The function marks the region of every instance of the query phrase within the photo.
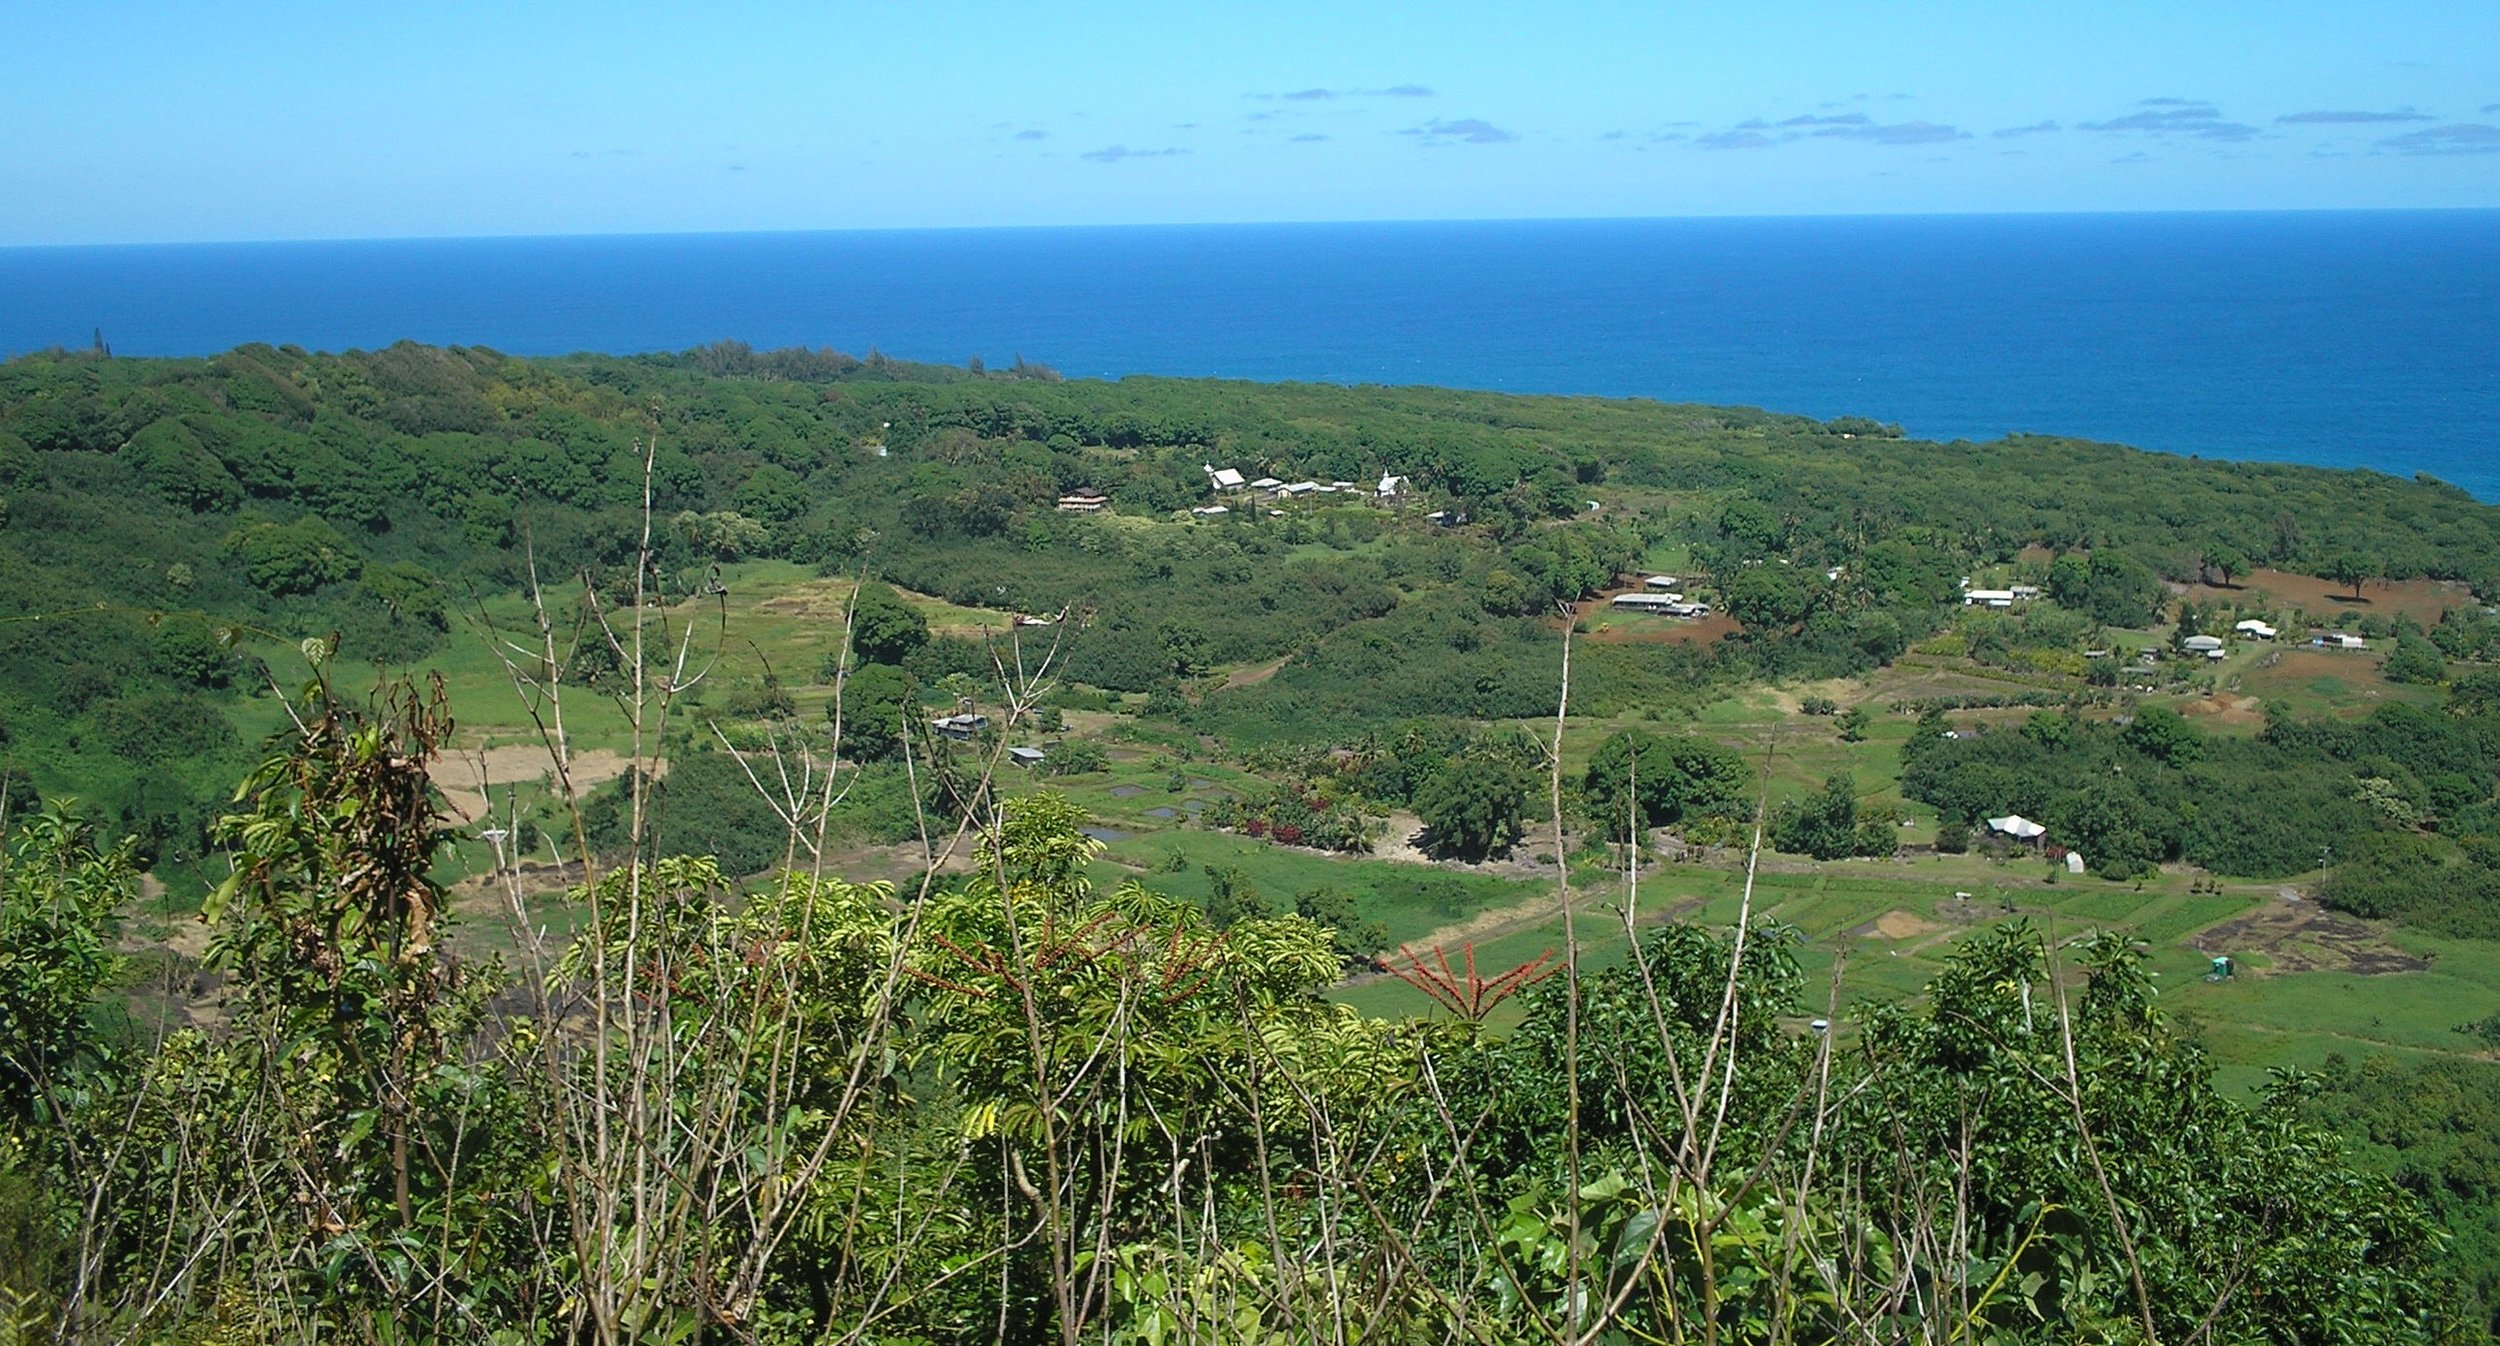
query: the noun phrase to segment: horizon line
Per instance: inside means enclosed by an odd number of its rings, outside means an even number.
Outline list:
[[[2411,215],[2500,213],[2500,204],[2469,206],[2208,207],[2081,210],[2035,209],[1945,211],[1836,211],[1826,212],[1402,217],[906,225],[846,225],[807,227],[440,234],[391,234],[0,243],[0,254],[19,252],[196,247],[242,247],[374,244],[795,237],[836,234],[1042,233],[1047,232],[1451,225],[1652,223],[1707,221],[1744,221],[2099,218],[2241,216]]]

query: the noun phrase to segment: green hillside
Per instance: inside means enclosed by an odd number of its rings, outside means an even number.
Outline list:
[[[323,1155],[267,1150],[268,1173],[341,1194],[324,1291],[297,1279],[323,1242],[264,1222],[226,1280],[182,1283],[200,1324],[255,1286],[372,1312],[427,1272],[527,1340],[607,1294],[658,1324],[765,1323],[755,1335],[1042,1336],[1116,1320],[1144,1340],[1280,1332],[1332,1292],[1286,1276],[1274,1248],[1355,1217],[1314,1192],[1376,1173],[1342,1276],[1368,1276],[1382,1336],[1509,1340],[1477,1314],[1559,1315],[1609,1258],[1737,1257],[1764,1312],[1844,1314],[1792,1266],[1660,1214],[1689,1200],[1777,1223],[1733,1167],[1760,1162],[1811,1240],[1876,1229],[1866,1322],[1905,1323],[1948,1280],[1996,1340],[2173,1339],[2225,1296],[2235,1340],[2456,1339],[2489,1326],[2494,1278],[2469,1154],[2385,1123],[2398,1071],[2456,1085],[2470,1113],[2500,1019],[2500,511],[2428,479],[2167,457],[2059,438],[1924,444],[1874,422],[1635,401],[963,370],[726,344],[675,355],[522,360],[468,347],[134,361],[55,353],[0,364],[0,771],[16,848],[0,967],[74,969],[0,1007],[17,1031],[12,1122],[69,1107],[46,1071],[95,1081],[83,1104],[182,1125],[160,1088],[239,1090],[296,1033]],[[632,1224],[530,1165],[587,1162],[569,1096],[701,1117],[767,1147],[728,1163],[654,1139],[644,1161],[687,1169],[768,1283],[600,1246],[664,1291],[602,1287],[551,1230]],[[152,1201],[201,1176],[91,1168],[20,1131],[0,1158],[0,1219],[85,1227],[8,1183],[70,1173]],[[665,940],[679,1028],[586,1020],[611,938]],[[691,1094],[626,1103],[563,1046],[607,1034],[685,1036]],[[1712,1176],[1645,1170],[1704,1123],[1674,1082],[1685,1052],[1748,1106]],[[894,1242],[892,1221],[941,1218],[892,1186],[980,1182],[991,1206],[1054,1162],[1096,1166],[1042,1196]],[[404,1134],[457,1115],[500,1150],[407,1187]],[[1941,1207],[1885,1208],[1886,1182],[1936,1201],[1984,1169],[1975,1247],[1929,1245]],[[829,1142],[798,1234],[768,1149]],[[1641,1333],[1694,1321],[1674,1275],[1620,1290]],[[2097,1134],[2147,1157],[2119,1186],[2069,1163]],[[803,1021],[831,1047],[737,1035],[730,1011]],[[2080,1047],[2006,1036],[2073,996]],[[1128,1042],[1116,1088],[1053,1034]],[[1071,1093],[1044,1103],[1007,1067],[1035,1050]],[[1041,1025],[1000,1008],[1045,981],[1070,998]],[[1698,615],[1619,608],[1613,594],[1673,589]],[[1014,932],[1018,887],[1054,921],[1038,946]],[[1150,1140],[1164,1188],[1105,1156]],[[1731,967],[1730,930],[1759,931],[1765,962]],[[1509,993],[1566,949],[1577,975]],[[874,1288],[874,1258],[908,1268],[909,1292]],[[1296,1173],[1291,1190],[1253,1194],[1247,1172]],[[2046,827],[2036,841],[1991,832],[2010,813]],[[1847,1168],[1850,1196],[1813,1189],[1824,1163]],[[2268,1194],[2285,1166],[2333,1180]],[[139,1226],[108,1233],[135,1277]],[[465,1226],[473,1247],[407,1251]]]

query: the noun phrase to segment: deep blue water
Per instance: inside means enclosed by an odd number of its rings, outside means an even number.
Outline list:
[[[120,354],[203,354],[254,341],[336,350],[409,338],[530,354],[682,348],[724,337],[944,362],[1029,356],[1074,375],[1166,374],[1403,383],[1756,405],[1820,416],[1866,414],[1935,438],[1989,439],[2014,429],[2092,436],[2165,451],[2427,472],[2500,501],[2500,211],[1346,224],[935,231],[0,249],[0,353],[86,344],[96,327]]]

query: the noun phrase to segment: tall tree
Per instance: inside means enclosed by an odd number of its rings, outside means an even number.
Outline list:
[[[2245,555],[2226,543],[2216,542],[2207,544],[2201,555],[2201,565],[2204,570],[2219,575],[2221,587],[2229,587],[2234,576],[2246,572],[2249,564]]]
[[[872,581],[861,585],[853,605],[851,643],[855,656],[864,663],[898,665],[930,640],[930,626],[918,610],[905,603],[890,586]]]
[[[2375,574],[2376,566],[2374,561],[2354,553],[2342,553],[2331,562],[2329,576],[2336,584],[2350,586],[2355,601],[2361,601],[2364,583]]]
[[[1427,827],[1429,845],[1436,853],[1478,861],[1508,849],[1521,836],[1526,801],[1534,781],[1512,752],[1490,745],[1477,745],[1465,751],[1429,779],[1417,793],[1414,806]]]

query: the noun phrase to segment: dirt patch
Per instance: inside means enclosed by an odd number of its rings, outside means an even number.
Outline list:
[[[2310,688],[2326,679],[2336,680],[2351,695],[2366,699],[2377,698],[2386,687],[2377,659],[2371,653],[2294,647],[2267,653],[2241,677],[2242,685],[2261,695],[2274,695]]]
[[[212,928],[195,914],[183,913],[165,920],[162,925],[163,934],[159,938],[134,927],[135,923],[126,923],[122,934],[116,945],[118,951],[128,954],[160,949],[167,950],[195,964],[204,959]]]
[[[1383,822],[1378,839],[1374,841],[1370,853],[1374,858],[1418,865],[1436,865],[1436,861],[1421,848],[1418,842],[1425,829],[1419,815],[1410,812],[1392,811]]]
[[[1596,619],[1606,624],[1579,638],[1596,644],[1708,644],[1738,632],[1742,628],[1733,618],[1719,612],[1698,620],[1646,615],[1615,616],[1610,608],[1599,608],[1608,616]]]
[[[858,848],[827,859],[825,871],[855,883],[878,881],[892,882],[901,901],[915,900],[932,867],[929,854],[916,841]],[[938,836],[932,840],[941,853],[934,868],[940,875],[958,875],[973,872],[975,843],[968,837],[947,853],[947,836]]]
[[[1290,655],[1235,670],[1226,676],[1219,690],[1227,690],[1257,685],[1274,677],[1290,659]]]
[[[837,641],[850,612],[854,582],[848,579],[817,579],[790,584],[753,605],[758,613],[804,620],[827,625],[826,638]],[[933,632],[956,634],[988,632],[1011,626],[1010,615],[955,607],[942,598],[898,587],[894,591],[909,605],[922,610]]]
[[[2259,724],[2263,722],[2262,704],[2259,698],[2252,696],[2229,696],[2218,694],[2183,704],[2178,708],[2184,716],[2211,718],[2222,724]]]
[[[2228,588],[2200,583],[2185,586],[2184,596],[2200,603],[2224,602],[2247,605],[2252,598],[2264,598],[2280,604],[2301,608],[2319,620],[2333,622],[2337,613],[2407,614],[2426,624],[2434,623],[2443,611],[2473,603],[2470,587],[2457,582],[2420,579],[2397,581],[2375,580],[2364,583],[2358,601],[2350,588],[2322,578],[2262,568],[2238,579]]]
[[[1872,674],[1867,683],[1867,690],[1858,698],[1879,708],[1892,702],[1928,698],[2006,696],[2042,690],[2040,685],[1983,676],[1967,661],[1941,661],[1931,656],[1909,656]],[[2018,721],[2030,713],[2028,708],[2017,708],[2007,712]],[[1983,716],[1983,712],[1955,712],[1957,719],[1965,715]]]
[[[1896,909],[1881,915],[1848,931],[1851,936],[1859,938],[1878,938],[1897,941],[1915,939],[1945,931],[1947,927],[1909,912]]]
[[[1421,845],[1426,829],[1418,814],[1394,810],[1386,819],[1370,851],[1372,858],[1431,867],[1455,872],[1505,878],[1551,880],[1554,872],[1551,863],[1555,850],[1552,823],[1538,824],[1531,819],[1521,839],[1508,854],[1477,863],[1436,858],[1424,850]]]
[[[544,747],[512,745],[480,749],[457,749],[445,752],[434,771],[434,779],[459,823],[475,822],[486,816],[488,788],[534,782],[553,776],[553,762]],[[621,776],[630,764],[626,755],[603,749],[576,751],[569,758],[570,775],[576,791],[586,794],[591,788]]]
[[[2286,892],[2245,915],[2201,932],[2189,944],[2207,956],[2261,954],[2269,960],[2268,973],[2339,971],[2371,976],[2424,971],[2430,964],[2387,943],[2377,930],[2354,918],[2326,910],[2314,902]]]
[[[818,579],[794,584],[757,603],[757,610],[764,613],[830,621],[838,627],[846,618],[855,585],[849,580]]]

